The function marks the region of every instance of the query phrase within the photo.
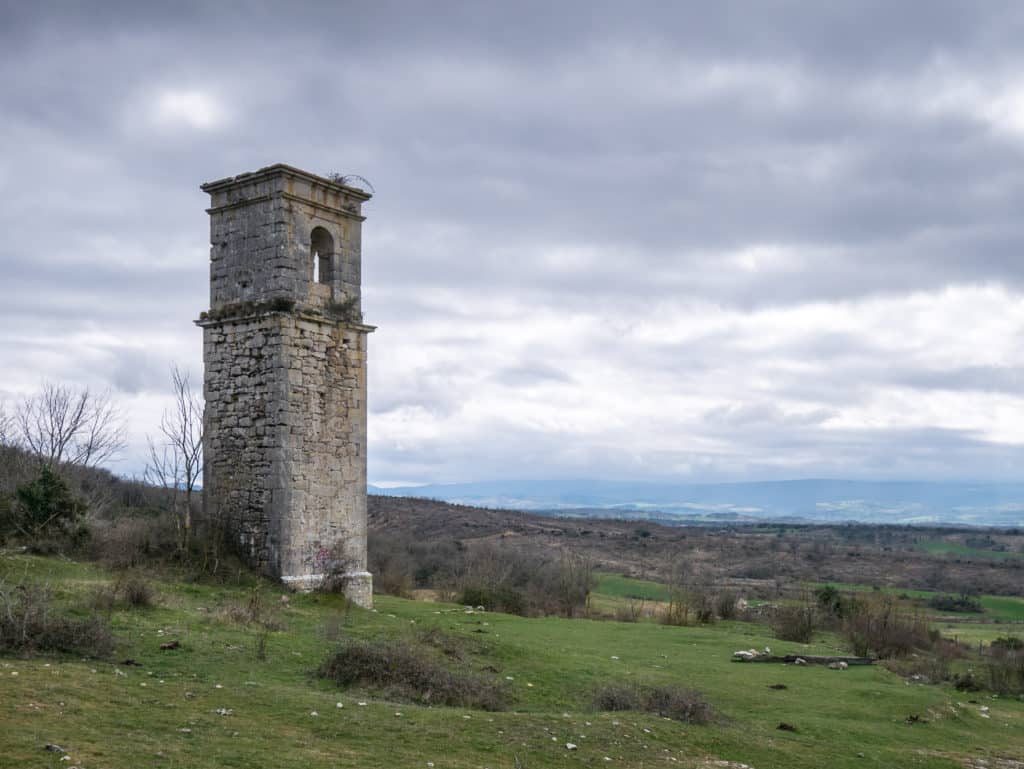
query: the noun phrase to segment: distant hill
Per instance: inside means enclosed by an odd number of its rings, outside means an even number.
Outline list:
[[[526,510],[552,515],[680,520],[733,521],[776,519],[796,519],[823,522],[853,521],[898,524],[943,524],[1024,527],[1024,483],[883,481],[813,479],[765,482],[701,484],[648,483],[582,480],[556,481],[517,480],[391,488],[370,487],[374,494],[423,497],[472,506]]]

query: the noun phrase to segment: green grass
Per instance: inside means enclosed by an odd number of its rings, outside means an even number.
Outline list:
[[[811,647],[774,641],[762,626],[733,622],[690,628],[582,620],[526,619],[500,614],[468,613],[459,607],[378,597],[377,611],[347,610],[337,596],[294,596],[282,606],[278,587],[265,584],[262,594],[284,629],[269,633],[265,661],[258,660],[254,648],[261,630],[226,619],[223,608],[248,601],[252,588],[187,585],[168,580],[157,583],[160,605],[148,610],[114,611],[111,620],[122,642],[113,662],[68,658],[0,659],[0,767],[215,768],[426,767],[513,767],[517,757],[523,767],[712,767],[714,759],[741,762],[759,769],[911,767],[954,769],[970,758],[1024,756],[1024,702],[984,698],[991,718],[950,688],[912,685],[876,666],[834,672],[823,668],[731,663],[733,650],[770,645],[775,652],[829,652],[837,645],[828,639]],[[389,702],[368,691],[342,691],[310,675],[333,647],[323,630],[337,624],[351,637],[375,638],[431,626],[472,639],[478,651],[469,665],[492,665],[500,678],[510,677],[516,700],[510,712],[492,713]],[[594,712],[589,705],[594,688],[607,682],[679,683],[700,690],[722,715],[712,726],[690,726],[644,714]],[[46,580],[69,605],[114,577],[92,566],[23,556],[0,556],[0,578]],[[49,742],[69,749],[70,762],[42,749]],[[179,639],[183,648],[160,652],[160,642]],[[781,720],[797,726],[795,734],[776,730]],[[907,725],[909,715],[918,715],[929,723]]]
[[[1004,560],[1024,557],[1021,553],[992,550],[973,547],[956,542],[939,539],[922,541],[918,544],[918,548],[931,554],[958,558],[998,560]]]
[[[630,578],[615,574],[598,574],[597,579],[597,584],[594,590],[595,594],[621,598],[629,598],[663,602],[671,600],[671,591],[666,585],[657,582]]]
[[[1015,623],[1024,622],[1024,597],[984,595],[978,598],[984,610],[984,615],[960,612],[937,612],[944,616],[957,616],[969,619],[979,619],[1000,623]],[[928,598],[946,593],[938,591],[886,587],[879,590],[888,594],[903,595],[913,598],[928,600]],[[829,584],[840,590],[851,592],[873,592],[874,588],[867,585],[833,582],[835,583],[815,583],[814,588]],[[1024,627],[1020,627],[1017,634],[1024,634]]]

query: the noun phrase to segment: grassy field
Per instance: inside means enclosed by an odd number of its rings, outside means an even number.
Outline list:
[[[1018,552],[1003,551],[972,547],[961,543],[938,539],[928,540],[919,543],[919,549],[932,554],[948,556],[954,558],[1004,560],[1014,558],[1022,558],[1022,554]]]
[[[823,668],[731,663],[733,650],[770,645],[775,652],[829,652],[832,642],[809,647],[775,641],[761,626],[729,622],[698,628],[470,613],[460,607],[379,597],[376,611],[348,610],[336,595],[292,596],[285,605],[276,586],[216,587],[157,581],[158,605],[151,609],[115,610],[110,617],[121,641],[112,661],[66,658],[0,659],[0,767],[111,769],[142,767],[295,767],[514,767],[621,766],[723,767],[715,761],[741,762],[757,769],[817,769],[821,767],[963,767],[968,759],[1024,756],[1024,703],[958,693],[948,688],[912,685],[876,666],[834,672]],[[508,712],[492,713],[387,701],[368,691],[343,691],[310,675],[336,643],[334,636],[373,638],[409,633],[433,627],[466,639],[475,651],[469,666],[490,666],[499,680],[510,679],[516,701]],[[702,691],[721,716],[709,726],[685,725],[647,714],[594,712],[590,703],[595,687],[611,682],[678,682]],[[94,566],[18,555],[0,557],[0,580],[46,582],[68,605],[80,605],[89,592],[115,578]],[[231,619],[232,609],[246,606],[256,593],[279,629],[266,634],[265,660],[257,653],[263,629]],[[69,750],[69,762],[42,748],[52,742]],[[160,652],[159,644],[178,639],[180,649]],[[780,721],[796,726],[796,732],[778,731]]]
[[[1003,596],[983,595],[978,598],[984,610],[984,615],[959,612],[940,612],[944,616],[957,616],[969,619],[979,619],[999,623],[1017,623],[1024,622],[1024,598],[1015,596]],[[894,588],[881,588],[882,592],[897,595],[905,595],[911,598],[926,599],[941,594],[934,591]],[[872,586],[841,583],[828,583],[840,590],[852,592],[869,592],[875,590]],[[1018,629],[1018,634],[1024,634],[1024,625]],[[816,583],[813,587],[821,587],[827,583]]]

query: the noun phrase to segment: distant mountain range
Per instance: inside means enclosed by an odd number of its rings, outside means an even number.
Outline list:
[[[525,510],[562,516],[569,515],[645,519],[665,521],[746,521],[778,519],[830,522],[852,521],[897,524],[946,524],[984,526],[1024,526],[1024,483],[872,481],[813,479],[765,482],[689,484],[575,480],[571,481],[530,481],[520,480],[389,488],[369,487],[373,494],[422,497],[475,506]]]

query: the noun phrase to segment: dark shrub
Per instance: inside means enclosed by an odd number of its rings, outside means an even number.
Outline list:
[[[593,704],[594,708],[601,711],[625,711],[642,709],[642,700],[639,688],[633,685],[619,684],[611,684],[600,688],[594,693]]]
[[[155,593],[149,582],[139,577],[132,576],[126,579],[120,586],[120,592],[124,599],[126,605],[133,608],[147,608],[153,606],[155,602]]]
[[[1024,650],[1024,639],[1016,636],[1009,636],[1007,637],[1000,637],[993,640],[990,645],[993,651],[999,650],[1010,651],[1019,651]]]
[[[527,598],[522,592],[511,587],[498,587],[490,588],[474,586],[464,588],[459,601],[464,605],[474,606],[482,606],[487,610],[522,615],[527,613]]]
[[[593,704],[595,709],[605,711],[639,711],[651,713],[685,723],[704,724],[710,721],[715,713],[712,706],[704,700],[702,695],[698,692],[674,685],[645,686],[641,685],[611,684],[600,688],[594,693]]]
[[[102,658],[109,656],[114,649],[114,637],[106,621],[96,616],[84,619],[73,618],[58,613],[53,609],[51,595],[46,591],[33,586],[19,586],[8,590],[0,589],[0,653],[10,653],[63,652]]]
[[[840,591],[832,585],[826,585],[814,591],[814,595],[820,610],[828,617],[838,619],[842,619],[846,613],[847,607],[847,602]]]
[[[511,699],[507,684],[492,677],[461,670],[453,670],[421,646],[407,639],[394,639],[383,641],[347,640],[323,663],[318,672],[319,676],[333,681],[342,687],[363,686],[378,688],[387,696],[424,704],[434,704],[497,711],[506,709]]]
[[[713,713],[713,707],[703,699],[702,695],[698,692],[671,685],[652,687],[646,690],[646,710],[657,713],[661,717],[670,718],[684,723],[703,724],[711,720]]]
[[[75,530],[75,525],[85,511],[85,504],[72,494],[66,482],[48,466],[44,466],[36,479],[17,488],[13,505],[6,505],[0,526],[5,532],[28,542],[41,541],[58,536],[66,536]]]
[[[930,598],[927,603],[929,607],[940,611],[951,612],[974,613],[984,613],[984,608],[978,598],[962,592],[960,595],[937,595]]]

